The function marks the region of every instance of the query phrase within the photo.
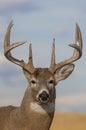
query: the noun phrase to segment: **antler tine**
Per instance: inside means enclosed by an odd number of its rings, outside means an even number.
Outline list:
[[[53,38],[52,48],[52,52],[51,61],[50,69],[52,70],[55,66],[55,38]]]
[[[77,23],[76,25],[76,29],[75,40],[75,44],[69,44],[70,47],[74,48],[73,56],[70,58],[66,60],[55,65],[55,67],[53,71],[55,72],[55,71],[65,65],[70,64],[75,61],[79,59],[82,55],[82,48],[83,44],[82,39],[82,35],[79,27]]]
[[[33,67],[33,62],[32,49],[32,44],[30,44],[29,47],[29,60],[28,64]]]
[[[23,67],[24,63],[24,61],[23,60],[19,60],[13,57],[12,56],[10,51],[18,46],[19,46],[23,44],[27,42],[26,41],[22,41],[20,42],[14,43],[10,45],[10,35],[11,29],[13,25],[13,21],[12,20],[8,26],[7,30],[4,41],[4,55],[5,55],[7,59],[16,64]]]
[[[27,64],[25,64],[23,69],[27,71],[31,74],[33,74],[35,71],[35,67],[34,69],[33,63],[32,50],[32,44],[30,44],[29,47],[29,60]]]
[[[75,61],[76,60],[79,59],[82,55],[82,47],[83,45],[81,32],[79,27],[77,23],[76,25],[76,31],[75,40],[75,44],[69,44],[69,46],[75,48],[74,50],[73,57],[77,56],[76,57]]]

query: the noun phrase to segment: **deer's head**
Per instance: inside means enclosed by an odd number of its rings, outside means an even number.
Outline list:
[[[22,60],[19,60],[15,58],[12,56],[10,51],[14,48],[23,44],[27,42],[25,41],[19,42],[10,45],[10,34],[11,28],[13,25],[12,21],[11,21],[7,29],[6,36],[5,34],[4,47],[4,55],[5,55],[7,59],[16,64],[22,67],[24,73],[29,83],[29,87],[30,87],[31,94],[34,100],[38,101],[40,103],[47,103],[49,101],[53,101],[51,100],[55,99],[55,87],[60,80],[64,80],[65,79],[72,73],[74,69],[74,65],[73,62],[77,60],[81,57],[82,53],[82,38],[80,29],[78,25],[76,23],[76,29],[75,42],[74,44],[70,44],[70,46],[74,48],[74,51],[72,57],[59,63],[55,63],[55,39],[53,39],[52,50],[52,54],[50,67],[48,68],[35,68],[33,64],[32,50],[32,46],[30,43],[29,48],[29,59],[28,63],[26,63]]]

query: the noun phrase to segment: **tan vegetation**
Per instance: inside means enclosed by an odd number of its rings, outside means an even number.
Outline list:
[[[54,118],[53,123],[50,130],[86,130],[86,114],[82,114],[70,113],[55,113],[55,117]]]

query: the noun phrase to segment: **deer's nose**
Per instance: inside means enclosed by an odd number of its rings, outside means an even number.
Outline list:
[[[39,99],[43,102],[45,102],[49,100],[49,94],[45,91],[44,91],[40,94],[39,95]]]

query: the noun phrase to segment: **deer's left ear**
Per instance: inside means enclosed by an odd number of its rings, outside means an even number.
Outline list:
[[[72,72],[74,69],[75,65],[73,64],[68,64],[70,65],[66,65],[64,66],[60,69],[56,71],[54,76],[55,78],[56,83],[61,80],[63,80],[67,78]]]

